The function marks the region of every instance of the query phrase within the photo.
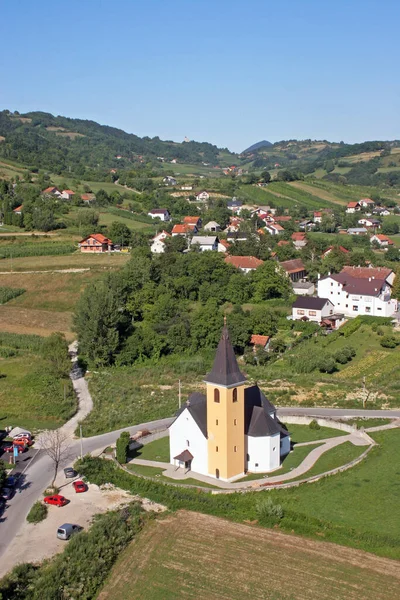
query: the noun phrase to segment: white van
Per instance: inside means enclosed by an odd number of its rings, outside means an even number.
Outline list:
[[[71,536],[71,535],[80,531],[83,529],[81,526],[74,524],[66,523],[62,525],[57,529],[57,538],[61,539],[62,540],[68,540]]]

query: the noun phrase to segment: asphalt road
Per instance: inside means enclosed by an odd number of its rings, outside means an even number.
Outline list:
[[[19,485],[13,498],[7,502],[4,512],[0,516],[0,557],[6,550],[8,545],[18,532],[24,522],[29,511],[34,502],[39,498],[51,482],[53,477],[53,469],[52,462],[42,450],[33,450],[30,461],[19,462],[18,469],[21,473]],[[323,408],[302,408],[289,407],[277,409],[280,417],[287,415],[301,415],[327,417],[368,417],[400,418],[400,410],[366,410]],[[143,428],[152,430],[168,426],[174,419],[167,418],[122,429],[89,438],[83,438],[83,454],[95,452],[100,452],[116,441],[122,431],[129,431],[132,435]],[[71,465],[81,453],[80,440],[71,440],[69,455],[60,466],[60,470]]]

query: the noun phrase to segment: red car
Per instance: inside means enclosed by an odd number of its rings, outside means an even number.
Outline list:
[[[4,448],[4,451],[8,453],[12,453],[13,451],[14,446],[13,445],[9,445]],[[24,452],[26,448],[26,446],[22,445],[17,445],[18,449],[18,454],[20,454]]]
[[[74,481],[72,484],[74,488],[76,493],[82,493],[88,490],[87,485],[81,480],[77,480],[79,481]]]
[[[61,507],[61,506],[65,506],[68,502],[68,501],[64,496],[57,494],[56,495],[48,496],[47,495],[44,499],[44,503]]]

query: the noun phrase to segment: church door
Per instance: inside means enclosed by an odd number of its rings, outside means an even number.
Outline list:
[[[219,469],[216,469],[215,474],[216,478],[219,479],[220,473],[219,474]]]

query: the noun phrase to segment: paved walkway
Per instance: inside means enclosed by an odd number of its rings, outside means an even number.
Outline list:
[[[168,463],[157,461],[152,461],[136,458],[129,463],[153,467],[164,468],[163,475],[167,477],[183,483],[188,479],[195,479],[201,482],[223,489],[237,490],[257,487],[261,484],[270,483],[278,483],[287,482],[300,476],[307,473],[324,453],[345,442],[350,442],[356,446],[370,446],[374,444],[373,440],[361,432],[357,431],[348,435],[338,436],[317,441],[311,443],[320,443],[321,445],[313,449],[305,458],[300,465],[294,468],[289,472],[279,475],[262,475],[260,479],[238,482],[226,482],[210,477],[176,467]]]

